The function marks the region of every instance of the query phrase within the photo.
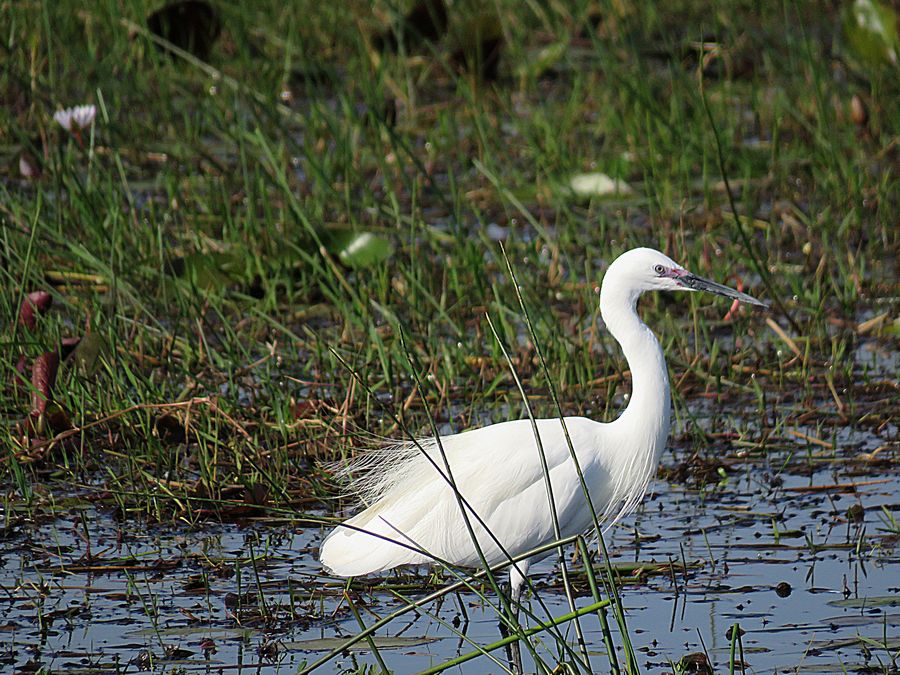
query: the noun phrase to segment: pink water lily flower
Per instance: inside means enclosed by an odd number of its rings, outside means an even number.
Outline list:
[[[93,105],[82,105],[69,108],[55,112],[53,116],[54,120],[68,132],[74,133],[78,130],[85,129],[89,127],[95,118],[96,114],[96,107]]]

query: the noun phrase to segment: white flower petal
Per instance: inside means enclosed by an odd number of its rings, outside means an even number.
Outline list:
[[[83,105],[75,108],[74,111],[74,119],[80,128],[85,129],[91,125],[96,115],[96,107],[92,105]]]
[[[55,121],[67,131],[71,131],[72,119],[72,112],[70,108],[66,110],[58,111],[54,113],[53,118]]]
[[[62,126],[66,131],[73,132],[73,126],[79,129],[86,129],[92,124],[96,116],[96,107],[93,105],[82,105],[55,112],[53,116],[54,120]]]

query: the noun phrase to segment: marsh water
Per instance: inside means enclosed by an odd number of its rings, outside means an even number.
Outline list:
[[[731,645],[729,628],[740,625],[745,672],[895,672],[900,638],[900,534],[888,515],[900,504],[900,467],[891,444],[898,431],[890,422],[873,428],[839,428],[827,439],[796,430],[763,454],[734,442],[712,463],[685,449],[668,450],[662,472],[640,510],[607,532],[606,544],[623,579],[621,590],[629,630],[643,672],[670,672],[705,654],[716,673],[727,667]],[[36,522],[9,513],[0,546],[0,668],[7,671],[94,672],[295,672],[359,630],[359,623],[342,599],[343,582],[324,576],[315,556],[324,528],[302,521],[262,516],[228,524],[152,524],[124,517],[114,509],[90,504],[91,493],[73,491],[72,499]],[[388,667],[403,674],[436,665],[499,638],[496,615],[476,594],[458,594],[401,618],[377,634],[376,644]],[[409,569],[378,583],[355,585],[351,596],[366,625],[413,599],[450,581]],[[554,560],[549,557],[534,569],[537,592],[551,614],[558,616],[569,610]],[[364,642],[322,667],[324,673],[378,665]],[[609,667],[596,615],[582,619],[597,673]],[[482,657],[454,670],[467,673],[502,672],[503,650],[496,652],[499,664]],[[536,640],[537,649],[552,655],[555,644]],[[531,609],[539,618],[546,611],[531,597]],[[592,602],[585,588],[578,605]]]

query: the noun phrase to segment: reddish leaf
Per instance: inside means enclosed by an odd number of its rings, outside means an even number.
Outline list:
[[[18,395],[19,386],[23,386],[26,381],[26,362],[27,364],[26,356],[23,354],[19,356],[13,376],[13,389],[14,395]]]
[[[180,444],[186,442],[186,430],[184,422],[177,416],[170,414],[163,414],[157,418],[154,424],[155,433],[162,442],[167,445]]]
[[[319,407],[319,401],[315,400],[305,400],[303,401],[295,402],[293,405],[293,414],[296,419],[301,419],[311,417],[315,415]]]
[[[256,484],[252,486],[245,488],[244,498],[244,502],[249,505],[254,505],[261,506],[267,503],[269,496],[269,489],[266,485]]]
[[[740,302],[736,299],[731,305],[723,320],[727,322],[732,320],[740,311]],[[737,290],[743,291],[744,287],[742,279],[738,278],[736,284]]]
[[[46,410],[48,404],[52,397],[52,390],[56,379],[59,363],[59,353],[47,351],[37,357],[32,367],[32,384],[35,389],[32,396],[33,404],[32,415],[42,415]]]
[[[57,403],[50,403],[47,407],[44,416],[45,427],[56,434],[66,431],[72,428],[72,423],[65,409]]]
[[[740,305],[740,301],[734,300],[726,314],[723,319],[725,321],[731,321],[732,319],[739,310]]]
[[[28,294],[20,308],[19,319],[19,323],[30,330],[34,330],[36,326],[36,314],[43,313],[52,305],[52,297],[47,291],[35,291]]]
[[[61,360],[65,361],[79,345],[83,338],[75,337],[73,338],[63,338],[61,342]]]

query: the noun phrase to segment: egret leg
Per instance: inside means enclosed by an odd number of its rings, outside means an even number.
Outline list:
[[[514,564],[509,570],[510,590],[511,598],[516,612],[518,611],[518,607],[529,569],[531,564],[530,560],[526,560]]]
[[[530,564],[530,560],[526,560],[515,564],[509,569],[509,576],[511,607],[514,619],[518,621],[520,601]],[[514,672],[519,674],[523,673],[523,669],[521,653],[521,645],[518,640],[507,645],[507,657]],[[500,630],[502,637],[507,637],[509,632],[505,624],[501,621]]]
[[[506,645],[505,650],[510,669],[518,675],[523,673],[521,653],[521,646],[519,641],[515,641]],[[509,627],[501,620],[499,624],[500,637],[504,639],[512,635]],[[513,610],[517,620],[518,611],[518,607]]]

